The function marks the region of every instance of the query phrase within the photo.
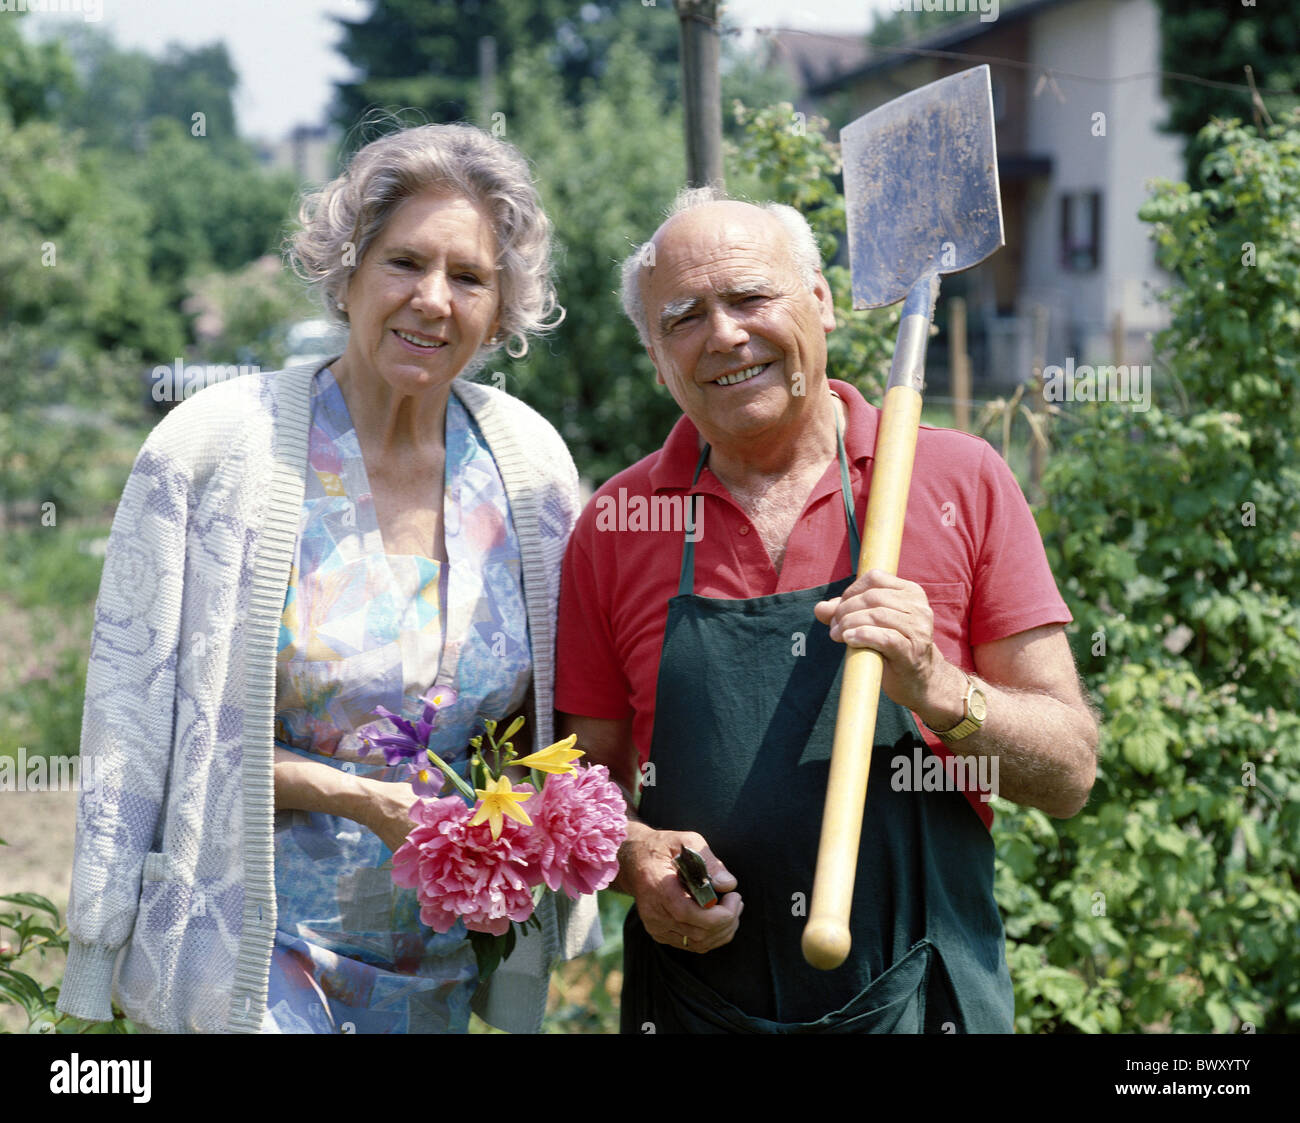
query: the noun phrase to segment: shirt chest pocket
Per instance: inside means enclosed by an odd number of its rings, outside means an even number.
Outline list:
[[[967,644],[969,635],[970,590],[963,582],[950,583],[921,581],[921,585],[925,592],[934,618],[934,639],[951,654],[954,647],[963,647]]]

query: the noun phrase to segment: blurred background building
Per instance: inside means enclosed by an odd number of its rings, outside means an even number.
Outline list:
[[[1151,294],[1170,282],[1156,264],[1148,227],[1136,217],[1151,178],[1182,179],[1182,138],[1159,131],[1168,110],[1161,91],[1159,13],[1153,0],[1029,0],[984,23],[975,15],[898,46],[872,47],[861,36],[782,31],[769,38],[770,63],[783,68],[800,87],[800,109],[828,116],[836,127],[910,90],[983,62],[991,69],[1007,246],[983,265],[944,282],[943,297],[964,295],[969,309],[970,349],[977,391],[1010,389],[1032,369],[1036,348],[1047,362],[1148,362],[1151,355],[1150,335],[1166,322]],[[936,339],[935,362],[945,362],[944,345]]]

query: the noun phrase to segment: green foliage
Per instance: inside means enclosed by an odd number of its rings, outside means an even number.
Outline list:
[[[1263,102],[1275,118],[1296,104],[1296,91],[1300,83],[1300,46],[1293,9],[1286,5],[1207,5],[1195,0],[1159,0],[1162,69],[1237,86],[1246,85],[1245,66],[1250,65]],[[1170,108],[1166,128],[1185,137],[1186,178],[1195,188],[1203,185],[1199,175],[1210,144],[1197,134],[1213,116],[1244,116],[1252,112],[1249,91],[1228,89],[1183,80],[1166,82],[1163,92]]]
[[[604,82],[616,42],[633,37],[656,75],[655,87],[675,100],[677,87],[677,23],[670,3],[646,5],[597,0],[576,7],[562,0],[486,0],[456,0],[432,5],[422,0],[376,0],[364,20],[337,19],[343,30],[340,52],[362,75],[357,81],[339,85],[336,121],[348,130],[372,108],[415,109],[436,123],[472,119],[486,125],[479,75],[479,43],[485,36],[495,39],[498,72],[505,75],[520,54],[532,54],[558,80],[554,92],[570,107],[590,98],[584,84],[593,78]],[[518,87],[498,80],[494,111],[503,112],[513,132],[515,117],[531,108]]]
[[[71,60],[80,80],[64,99],[57,116],[67,127],[81,131],[88,145],[113,153],[143,152],[152,123],[167,119],[189,132],[197,112],[203,115],[203,134],[210,147],[239,154],[245,147],[236,134],[233,102],[238,80],[224,43],[192,48],[171,42],[157,59],[139,50],[120,49],[103,29],[91,23],[62,25],[57,43]]]
[[[19,30],[18,20],[25,17],[27,13],[5,13],[6,17],[0,21],[0,114],[13,125],[20,126],[30,120],[50,118],[71,95],[77,86],[71,59],[55,44],[34,44],[27,41]]]
[[[620,262],[657,227],[685,176],[679,114],[667,106],[655,85],[653,65],[628,41],[612,49],[600,87],[592,84],[582,105],[569,107],[559,95],[559,79],[551,71],[542,52],[518,53],[507,77],[512,98],[526,108],[513,118],[507,138],[530,155],[546,210],[553,223],[557,252],[556,286],[567,317],[549,337],[535,342],[523,362],[500,367],[508,376],[507,386],[549,418],[566,439],[581,471],[601,482],[659,446],[680,413],[674,401],[656,382],[654,369],[621,309],[617,293]]]
[[[1292,953],[1300,919],[1294,857],[1300,844],[1300,720],[1293,703],[1300,674],[1300,535],[1300,257],[1295,216],[1300,210],[1300,118],[1299,113],[1263,136],[1232,121],[1203,130],[1205,191],[1163,181],[1139,214],[1153,226],[1161,262],[1180,282],[1167,296],[1172,322],[1155,342],[1170,367],[1162,402],[1144,413],[1102,402],[1073,413],[1044,478],[1047,500],[1039,519],[1054,572],[1075,618],[1075,655],[1103,714],[1101,764],[1090,806],[1073,820],[1053,824],[1036,812],[1010,808],[1000,816],[998,898],[1006,914],[1019,1030],[1279,1031],[1300,1024],[1300,966]]]
[[[191,296],[186,306],[200,308],[212,314],[220,324],[219,334],[209,340],[205,349],[218,362],[253,362],[264,370],[275,370],[282,366],[288,354],[284,330],[285,324],[320,317],[320,309],[302,282],[285,269],[279,258],[267,255],[233,272],[215,272],[191,278],[188,283]]]
[[[174,120],[156,119],[150,127],[144,154],[119,170],[125,187],[134,195],[149,200],[149,222],[146,234],[151,274],[167,286],[173,299],[179,299],[186,278],[214,269],[234,270],[259,257],[277,252],[294,203],[295,189],[291,176],[264,174],[246,149],[216,145],[207,137],[196,137]]]
[[[146,369],[185,354],[189,327],[182,307],[193,278],[218,270],[232,272],[258,256],[276,252],[295,195],[292,179],[266,175],[233,132],[234,75],[222,47],[172,51],[164,61],[117,49],[99,29],[69,24],[64,40],[29,46],[9,18],[0,24],[0,260],[0,475],[0,514],[53,502],[61,519],[98,513],[96,497],[86,485],[107,445],[111,423],[139,414]],[[287,297],[273,298],[265,285],[249,285],[239,298],[235,324],[261,323],[294,302]],[[205,113],[203,136],[190,131],[190,113]]]
[[[106,522],[73,529],[60,524],[29,529],[8,528],[0,538],[0,603],[4,608],[10,635],[21,635],[24,641],[6,649],[9,656],[0,674],[0,753],[8,753],[22,744],[31,755],[74,754],[78,751],[89,639],[102,562],[83,547],[86,542],[108,534]],[[127,469],[121,465],[111,476],[119,494]]]
[[[142,351],[174,350],[181,343],[181,321],[149,276],[149,207],[138,193],[123,191],[103,156],[88,150],[55,122],[33,121],[16,128],[0,115],[0,164],[7,170],[0,182],[0,322],[7,328],[22,324],[40,332],[39,349],[73,349],[85,356],[117,345]]]

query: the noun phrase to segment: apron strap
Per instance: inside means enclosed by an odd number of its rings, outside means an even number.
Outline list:
[[[684,531],[684,541],[678,591],[678,596],[688,596],[693,593],[694,579],[694,551],[695,539],[699,536],[694,533],[694,523],[698,523],[701,512],[696,509],[693,524]],[[692,488],[696,485],[709,456],[711,446],[705,443],[692,480]],[[686,503],[689,508],[692,503],[692,498],[688,492]]]
[[[856,577],[861,553],[861,541],[855,518],[854,506],[842,429],[837,408],[837,445],[842,487],[842,494],[845,510],[850,542],[850,572]]]
[[[843,427],[839,409],[836,408],[837,457],[840,469],[842,497],[849,536],[850,550],[850,573],[856,576],[861,552],[861,540],[855,517],[846,450],[843,439]],[[678,590],[678,596],[692,595],[694,591],[694,548],[696,535],[693,524],[685,530]],[[705,443],[692,480],[692,489],[696,485],[710,454],[711,446]],[[692,501],[688,493],[687,504]],[[696,521],[700,518],[697,510]]]

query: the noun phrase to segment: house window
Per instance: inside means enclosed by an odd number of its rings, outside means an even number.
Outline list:
[[[1097,269],[1100,263],[1101,209],[1101,193],[1096,191],[1062,194],[1060,202],[1061,260],[1063,269],[1070,272],[1083,272]]]

